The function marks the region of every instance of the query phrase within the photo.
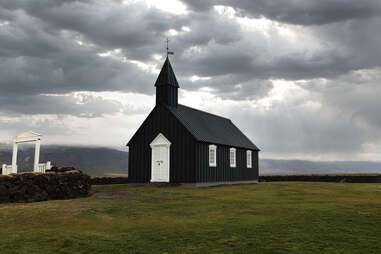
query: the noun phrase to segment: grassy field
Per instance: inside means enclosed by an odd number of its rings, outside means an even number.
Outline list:
[[[98,186],[94,188],[95,192],[91,197],[81,199],[53,201],[25,204],[0,204],[0,254],[13,253],[144,253],[381,253],[381,184],[318,183],[302,182],[271,182],[248,185],[207,188],[140,186],[133,187],[124,185]]]

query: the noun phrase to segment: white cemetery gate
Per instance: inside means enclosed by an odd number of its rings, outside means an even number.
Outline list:
[[[13,143],[13,148],[12,165],[8,165],[4,164],[2,166],[2,174],[5,175],[13,173],[17,173],[17,156],[18,144],[22,143],[31,142],[35,142],[35,147],[34,168],[34,172],[40,172],[44,173],[45,171],[46,170],[51,169],[51,164],[49,160],[47,163],[39,163],[40,147],[41,134],[38,134],[30,131],[21,134],[15,137]]]

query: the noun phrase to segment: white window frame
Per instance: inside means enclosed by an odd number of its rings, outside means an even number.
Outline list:
[[[251,150],[247,150],[246,153],[246,160],[247,168],[252,168],[252,152]]]
[[[209,145],[209,149],[208,156],[209,166],[212,167],[216,167],[217,165],[217,146],[215,145]],[[210,159],[211,153],[211,151],[214,151],[214,162],[211,162],[211,157]]]
[[[230,148],[229,156],[230,162],[230,167],[236,167],[236,148]]]

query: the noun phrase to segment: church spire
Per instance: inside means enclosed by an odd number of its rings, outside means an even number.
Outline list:
[[[167,56],[159,75],[155,83],[156,91],[156,104],[160,104],[158,103],[164,104],[170,106],[177,106],[178,102],[178,90],[179,86],[175,75],[169,60],[168,56]]]
[[[167,56],[163,66],[157,79],[155,83],[155,87],[160,86],[165,86],[167,85],[179,88],[179,86],[175,75],[169,60],[169,57]]]

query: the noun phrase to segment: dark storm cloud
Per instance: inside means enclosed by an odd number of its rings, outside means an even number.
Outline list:
[[[0,84],[1,93],[0,98],[3,111],[11,111],[29,114],[40,112],[42,114],[54,113],[61,114],[65,113],[77,115],[83,111],[83,107],[62,98],[54,99],[43,97],[38,101],[39,93],[69,93],[73,91],[122,91],[148,93],[153,93],[153,88],[149,86],[140,86],[136,84],[152,83],[154,75],[144,72],[136,65],[128,62],[124,63],[105,57],[101,57],[96,54],[108,50],[97,45],[87,46],[77,45],[78,34],[61,29],[54,29],[42,19],[33,17],[16,10],[20,6],[11,6],[10,10],[14,10],[9,17],[10,22],[0,28],[0,74],[2,78]],[[109,104],[106,100],[101,100],[98,107],[94,108],[94,116],[108,111]],[[25,102],[31,103],[31,107],[26,106]],[[67,102],[67,108],[62,104]]]
[[[252,100],[262,98],[267,96],[269,92],[273,87],[272,83],[268,80],[256,79],[251,76],[239,75],[222,75],[224,76],[219,76],[212,79],[200,79],[193,82],[189,80],[181,80],[181,85],[189,90],[197,90],[204,87],[208,87],[213,89],[213,94],[220,97],[224,99],[238,100]]]
[[[89,118],[102,116],[104,114],[112,114],[123,111],[124,107],[121,103],[111,100],[106,100],[99,97],[89,95],[85,96],[81,96],[81,98],[74,98],[73,95],[56,96],[45,96],[47,95],[40,96],[36,95],[26,96],[2,97],[0,94],[0,107],[3,112],[13,116],[17,116],[16,112],[21,112],[26,115],[41,114],[55,114],[70,115]],[[50,106],[54,104],[54,107]]]
[[[67,54],[62,61],[55,61],[58,59],[43,59],[35,57],[31,57],[21,56],[13,58],[2,58],[0,65],[0,73],[2,77],[1,86],[2,95],[7,94],[13,96],[28,94],[53,93],[66,93],[74,91],[133,91],[145,93],[152,93],[153,88],[145,86],[138,86],[134,84],[152,83],[153,76],[143,72],[133,64],[119,64],[109,59],[102,59],[96,55],[86,54],[80,51],[78,55],[73,55]],[[60,53],[65,54],[65,52]]]
[[[271,42],[263,33],[243,31],[238,22],[220,15],[210,9],[201,13],[191,12],[187,15],[177,15],[166,13],[154,8],[148,8],[142,3],[123,5],[117,1],[111,1],[106,4],[102,1],[1,1],[3,16],[11,22],[0,30],[0,54],[1,60],[2,92],[12,94],[66,93],[74,91],[130,91],[153,94],[153,88],[148,85],[153,83],[155,75],[143,71],[134,64],[121,62],[107,57],[101,58],[96,54],[121,47],[121,56],[149,63],[158,63],[151,58],[153,53],[160,54],[164,45],[163,41],[169,28],[180,31],[179,35],[171,38],[171,47],[176,50],[174,61],[179,79],[187,90],[197,89],[203,86],[208,86],[224,97],[232,93],[231,98],[238,100],[242,98],[265,96],[272,87],[266,80],[270,79],[290,79],[333,78],[352,70],[379,65],[381,58],[374,39],[361,43],[361,38],[372,36],[374,29],[381,23],[377,19],[367,22],[362,21],[337,25],[325,26],[308,31],[325,39],[326,45],[322,45],[319,50],[299,49],[291,44],[287,46],[277,32],[270,31]],[[291,15],[295,12],[297,4],[307,10],[325,10],[329,4],[325,1],[316,3],[295,1],[278,3],[278,8],[288,9],[284,13]],[[260,11],[266,14],[267,7],[274,5],[274,1],[255,1]],[[213,78],[208,81],[201,81],[190,84],[186,78],[193,75]],[[215,2],[191,2],[193,8],[200,9]],[[240,1],[236,8],[251,10],[249,1]],[[359,5],[348,3],[345,8],[355,10]],[[378,9],[371,4],[367,4],[362,9]],[[334,10],[339,4],[331,1],[331,6]],[[256,94],[242,97],[249,90]],[[184,27],[189,27],[190,32],[181,32]],[[285,50],[278,49],[282,43],[286,45]],[[79,46],[75,41],[82,41],[85,45]],[[365,27],[373,23],[372,30]]]
[[[239,42],[233,46],[210,43],[201,54],[185,54],[182,62],[180,65],[187,73],[195,73],[200,76],[215,76],[236,74],[249,76],[266,80],[270,78],[275,79],[288,79],[292,80],[307,79],[319,77],[334,77],[342,74],[359,67],[358,63],[348,60],[353,56],[349,54],[343,54],[333,49],[327,48],[320,52],[300,52],[293,50],[289,52],[281,52],[275,55],[266,50],[262,52],[260,44],[264,41],[259,40],[248,46]],[[182,67],[182,63],[187,65]]]
[[[2,77],[1,88],[3,95],[37,95],[41,93],[66,93],[74,91],[128,91],[153,94],[154,89],[149,85],[154,83],[155,75],[143,71],[134,64],[121,62],[107,57],[100,57],[96,54],[119,48],[123,49],[121,53],[129,58],[154,63],[150,57],[154,53],[161,53],[164,45],[165,32],[171,29],[180,31],[185,24],[191,25],[191,31],[171,40],[173,47],[180,50],[175,54],[181,56],[188,47],[203,45],[207,47],[210,42],[218,44],[212,53],[215,57],[208,58],[210,54],[202,54],[197,62],[189,61],[180,57],[178,62],[179,70],[178,76],[189,75],[225,76],[229,74],[250,73],[251,56],[239,54],[232,49],[233,43],[240,41],[241,33],[239,25],[233,21],[208,14],[193,14],[188,17],[180,17],[138,4],[125,6],[115,2],[104,5],[94,1],[42,1],[32,2],[28,1],[0,2],[3,8],[8,14],[9,24],[0,29],[0,42],[2,46],[0,50],[1,64],[0,72]],[[229,84],[237,85],[226,81],[225,86],[229,91]],[[81,47],[76,41],[81,41],[85,44]],[[224,29],[232,31],[227,34]],[[224,50],[222,45],[228,45]],[[245,77],[245,82],[251,78]]]
[[[281,104],[274,107],[265,114],[260,114],[253,112],[238,113],[231,116],[235,121],[241,123],[242,128],[256,141],[258,146],[265,151],[278,154],[299,154],[308,155],[347,154],[347,156],[361,153],[363,150],[362,144],[371,141],[375,141],[377,137],[380,138],[378,134],[373,132],[369,133],[367,129],[359,126],[355,126],[351,120],[344,117],[338,118],[331,107],[326,107],[317,111],[309,110],[301,105],[283,105]]]
[[[242,0],[238,1],[230,0],[212,0],[208,1],[196,0],[182,0],[191,8],[198,11],[205,11],[216,5],[224,5],[231,6],[239,11],[241,15],[245,15],[257,17],[263,16],[269,19],[291,24],[306,25],[319,25],[355,19],[366,19],[381,15],[381,2],[372,0],[356,1],[358,0],[270,0]]]
[[[381,129],[381,114],[379,113],[381,88],[381,68],[375,68],[375,69],[355,71],[333,80],[316,80],[308,82],[302,86],[303,88],[308,90],[314,95],[318,97],[321,102],[325,105],[340,111],[342,116],[346,116],[353,126],[359,126],[368,129],[370,136],[380,136],[379,130]]]
[[[379,112],[381,88],[381,68],[355,71],[331,80],[319,79],[297,84],[306,92],[297,101],[298,93],[296,93],[294,98],[289,97],[284,101],[274,103],[270,110],[263,112],[235,112],[231,117],[242,123],[243,127],[258,141],[258,145],[275,153],[282,154],[288,153],[318,155],[341,154],[343,158],[351,159],[355,156],[364,152],[377,153],[365,149],[367,145],[378,147],[381,141],[381,116]]]
[[[102,1],[70,1],[63,3],[60,1],[52,1],[41,0],[36,3],[29,1],[21,1],[16,4],[8,4],[3,6],[13,9],[21,9],[42,23],[45,31],[55,34],[58,31],[63,29],[75,32],[79,34],[104,49],[111,49],[118,48],[129,49],[124,52],[129,57],[147,60],[153,53],[162,52],[164,45],[165,32],[171,29],[180,30],[186,21],[182,18],[172,14],[164,13],[154,8],[147,8],[144,3],[125,6],[121,2],[113,1],[105,3]]]
[[[210,31],[207,36],[202,33],[203,29],[197,29],[204,24],[198,24],[200,19],[195,18],[188,24],[192,31],[174,39],[175,46],[184,45],[188,41],[197,41],[197,50],[184,52],[181,56],[176,58],[182,71],[186,73],[191,73],[201,76],[217,77],[221,75],[246,75],[256,79],[285,79],[294,80],[320,78],[332,79],[351,71],[366,68],[373,68],[381,65],[381,52],[379,48],[381,41],[381,35],[375,32],[381,24],[381,18],[377,17],[365,19],[355,15],[343,22],[325,23],[327,25],[304,28],[288,27],[299,31],[298,36],[307,33],[315,37],[313,42],[309,39],[305,41],[303,37],[290,43],[286,37],[282,37],[276,30],[268,30],[268,35],[258,32],[244,31],[240,28],[234,29],[224,29],[225,24],[208,22],[212,27],[203,30]],[[233,38],[227,43],[216,43],[216,38],[223,30],[228,38]],[[196,17],[205,15],[212,16],[216,21],[220,17],[210,9],[206,12],[190,14]],[[364,9],[373,9],[372,3],[369,7],[364,5]],[[196,40],[204,37],[209,39]]]
[[[128,60],[134,60],[161,68],[162,62],[152,58],[154,54],[163,55],[165,37],[170,37],[170,47],[176,54],[170,57],[182,89],[195,91],[206,86],[217,99],[233,100],[229,115],[265,151],[282,154],[329,154],[338,153],[359,154],[367,143],[381,143],[379,131],[381,124],[379,109],[381,50],[381,36],[378,32],[381,22],[379,1],[334,0],[330,1],[297,0],[293,1],[257,0],[184,1],[188,6],[188,12],[183,15],[177,15],[154,8],[148,8],[144,1],[123,5],[121,1],[87,0],[68,1],[56,0],[0,0],[0,123],[2,130],[21,130],[24,126],[41,128],[48,133],[65,133],[65,128],[56,129],[55,121],[62,117],[60,126],[64,126],[64,115],[70,115],[90,121],[102,116],[132,111],[115,101],[91,95],[79,99],[68,96],[78,91],[93,92],[112,91],[133,92],[152,95],[155,91],[153,85],[157,75]],[[296,92],[282,100],[270,102],[268,108],[261,106],[244,108],[239,105],[246,103],[256,104],[273,92],[273,79],[296,81],[303,91],[301,96]],[[236,20],[243,17],[266,17],[271,24],[269,28],[247,29]],[[217,12],[212,5],[224,5],[233,7],[236,12],[235,17],[228,17]],[[47,115],[48,120],[41,118],[37,123],[26,120],[8,121],[7,117],[17,118],[18,114],[29,117]],[[291,35],[282,34],[281,28],[291,31]],[[175,30],[175,36],[167,35],[170,29]],[[193,76],[196,81],[188,80]]]
[[[226,79],[217,79],[221,81],[219,86],[215,85],[212,87],[217,87],[218,96],[224,99],[228,99],[240,101],[241,100],[254,100],[266,97],[273,87],[273,85],[270,81],[266,80],[256,79],[252,79],[239,81],[235,81],[230,84]],[[213,83],[218,84],[218,80]]]
[[[153,53],[160,54],[163,50],[165,34],[170,28],[181,32],[184,26],[189,27],[191,32],[181,33],[171,39],[171,47],[177,51],[174,59],[179,78],[195,75],[213,77],[216,82],[208,82],[212,86],[221,87],[220,83],[227,75],[240,76],[235,83],[228,81],[233,78],[226,78],[226,85],[235,86],[245,81],[274,78],[299,80],[322,77],[332,78],[352,70],[361,68],[368,63],[366,57],[357,56],[356,51],[362,45],[350,41],[358,34],[363,38],[371,36],[374,30],[366,29],[367,22],[356,26],[358,30],[349,35],[335,38],[335,31],[326,26],[316,31],[317,36],[325,36],[327,45],[310,52],[303,49],[280,50],[276,47],[282,40],[277,33],[269,34],[277,43],[271,42],[261,33],[246,33],[234,20],[228,19],[210,10],[201,13],[191,12],[187,15],[176,15],[163,12],[154,8],[148,8],[143,4],[122,5],[117,0],[105,3],[101,1],[24,1],[0,1],[1,6],[11,22],[1,30],[0,44],[0,56],[4,56],[3,65],[5,92],[16,92],[20,90],[26,93],[53,92],[63,93],[73,91],[115,91],[119,90],[152,93],[153,89],[143,84],[153,84],[154,75],[143,72],[135,65],[128,63],[121,63],[111,59],[97,57],[97,53],[121,47],[124,56],[146,62],[158,63],[151,58]],[[259,12],[276,11],[273,5],[278,6],[287,15],[294,16],[295,10],[302,9],[314,11],[339,8],[339,1],[306,2],[241,1],[236,4],[230,3],[233,7],[250,10],[251,3],[255,2]],[[367,46],[362,49],[361,55],[367,54],[373,58],[373,67],[380,64],[379,53],[366,51]],[[224,3],[192,1],[188,3],[197,9],[203,8],[207,5]],[[370,9],[377,11],[376,5],[363,3],[362,11]],[[358,4],[350,2],[345,5],[346,9],[358,10]],[[80,46],[75,43],[76,39],[93,46]],[[361,17],[361,11],[353,11],[352,18]],[[346,24],[347,30],[339,27],[336,30],[353,31]],[[190,51],[191,47],[201,48],[201,51]],[[10,77],[13,72],[19,74]],[[343,15],[344,9],[337,16]],[[372,21],[377,26],[379,21]]]
[[[235,107],[227,115],[244,130],[268,156],[280,156],[287,155],[295,158],[302,158],[306,156],[316,159],[331,155],[337,159],[357,159],[363,153],[371,153],[376,154],[378,152],[366,149],[367,144],[376,147],[381,143],[381,120],[379,112],[379,83],[375,80],[360,85],[355,83],[342,83],[342,79],[327,82],[317,80],[315,85],[310,83],[301,85],[308,93],[299,94],[300,91],[296,90],[294,96],[287,96],[284,100],[271,102],[271,106],[265,110],[258,108],[252,110],[242,107],[238,111]]]
[[[337,45],[337,51],[341,50],[346,52],[342,62],[340,66],[349,71],[360,69],[373,68],[381,65],[381,52],[379,49],[379,45],[381,45],[381,34],[377,32],[381,24],[381,17],[368,20],[354,20],[343,23],[337,23],[326,26],[318,27],[312,31],[321,39],[333,45]]]

